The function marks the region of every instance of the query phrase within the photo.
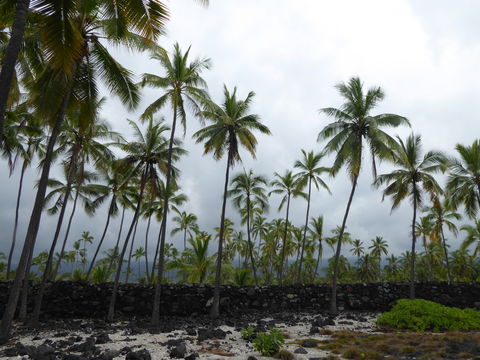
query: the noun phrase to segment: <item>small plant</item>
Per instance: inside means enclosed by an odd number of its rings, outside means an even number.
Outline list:
[[[255,337],[255,331],[253,327],[251,326],[249,326],[246,328],[241,329],[241,335],[244,340],[248,341],[252,341]]]
[[[461,309],[453,307],[449,307],[430,301],[419,299],[413,300],[403,299],[398,301],[391,311],[385,313],[378,318],[377,324],[381,326],[389,326],[404,329],[409,329],[422,332],[427,331],[431,331],[438,332],[448,330],[476,330],[480,329],[480,312],[472,309]]]
[[[284,345],[285,341],[283,334],[277,329],[270,329],[268,333],[261,332],[257,334],[253,342],[254,348],[263,356],[271,356],[279,352],[282,345]]]
[[[273,356],[275,359],[286,360],[293,360],[295,359],[295,355],[289,351],[284,349],[283,349],[279,351]]]

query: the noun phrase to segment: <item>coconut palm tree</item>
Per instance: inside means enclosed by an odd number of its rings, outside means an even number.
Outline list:
[[[252,131],[258,131],[263,134],[270,134],[270,130],[259,121],[259,116],[255,114],[249,114],[250,106],[254,96],[254,92],[250,92],[244,100],[237,100],[236,87],[231,94],[224,85],[224,100],[222,104],[218,105],[211,101],[205,101],[201,116],[213,124],[204,127],[193,135],[197,143],[204,142],[204,154],[213,153],[214,160],[220,160],[227,151],[227,164],[225,178],[223,201],[221,215],[219,240],[215,278],[214,301],[211,310],[211,317],[219,317],[219,296],[221,276],[222,256],[224,233],[224,224],[229,178],[230,168],[234,166],[236,162],[241,161],[239,150],[241,145],[255,158],[256,153],[257,139]]]
[[[450,205],[455,209],[460,205],[464,205],[466,214],[472,219],[475,219],[480,207],[480,140],[475,140],[471,146],[465,146],[458,143],[455,148],[461,159],[453,159],[449,165],[449,174],[446,188]]]
[[[186,250],[187,232],[191,239],[193,236],[192,232],[195,233],[199,230],[198,228],[197,219],[196,215],[183,211],[178,213],[178,215],[172,218],[172,221],[178,224],[178,226],[174,228],[171,232],[172,236],[180,232],[183,232],[183,236],[184,250]]]
[[[318,276],[318,269],[323,253],[323,239],[324,241],[323,232],[323,228],[324,220],[323,215],[316,218],[311,218],[310,223],[309,232],[312,239],[318,241],[318,247],[317,245],[318,251],[317,260],[316,262],[315,271],[312,277],[312,280]]]
[[[233,197],[233,203],[237,209],[245,208],[247,212],[246,216],[247,236],[248,249],[255,282],[258,286],[258,280],[253,253],[253,243],[251,239],[251,220],[252,216],[251,212],[253,203],[262,210],[266,210],[268,207],[268,199],[266,193],[266,187],[268,182],[265,176],[258,175],[254,175],[252,169],[248,173],[244,172],[234,176],[231,182],[232,187],[228,192],[228,196]]]
[[[433,202],[433,206],[423,209],[427,213],[426,218],[433,224],[433,233],[436,237],[440,238],[443,246],[445,262],[446,264],[448,278],[448,282],[451,283],[452,279],[450,268],[449,259],[445,235],[444,232],[444,225],[447,226],[448,230],[457,237],[458,233],[458,229],[456,225],[452,220],[459,220],[462,218],[460,214],[453,210],[448,202],[444,200],[443,202],[437,198]]]
[[[213,256],[208,256],[208,247],[211,240],[211,235],[204,233],[200,233],[194,238],[187,239],[191,247],[191,251],[180,267],[181,272],[185,273],[187,281],[200,284],[204,283],[213,264]]]
[[[362,240],[356,239],[352,241],[352,247],[349,251],[353,253],[352,254],[357,256],[357,263],[359,262],[360,258],[364,253],[364,249]]]
[[[138,264],[138,267],[137,280],[140,279],[141,275],[140,264],[140,260],[141,258],[146,256],[146,253],[144,248],[142,247],[140,247],[136,249],[132,256]],[[148,277],[148,271],[146,274],[147,274]]]
[[[210,64],[209,59],[199,59],[189,62],[189,58],[190,48],[183,54],[178,44],[175,44],[173,54],[170,54],[163,50],[156,51],[152,54],[151,58],[159,61],[165,72],[165,76],[160,76],[152,74],[146,73],[142,75],[142,86],[148,86],[162,89],[164,92],[160,97],[147,107],[142,115],[142,119],[149,119],[169,102],[173,112],[168,161],[168,169],[171,169],[172,159],[172,152],[177,122],[178,117],[182,123],[185,134],[187,116],[186,115],[185,104],[189,105],[197,113],[201,112],[198,103],[201,99],[208,98],[206,90],[206,83],[201,76],[202,71],[209,68]],[[168,212],[164,212],[161,224],[162,227],[161,234],[158,276],[153,307],[152,318],[152,325],[159,326],[159,311],[161,286],[163,275],[165,238],[166,234],[167,216]],[[166,189],[163,209],[168,209],[168,199],[172,174],[170,170],[166,173]]]
[[[376,174],[376,159],[386,158],[390,155],[392,147],[396,147],[396,141],[380,128],[395,127],[402,125],[409,125],[409,121],[404,117],[392,114],[371,115],[370,113],[384,97],[384,93],[380,87],[372,87],[364,94],[363,84],[357,76],[349,80],[348,84],[342,83],[335,86],[346,102],[339,108],[324,108],[319,111],[329,116],[333,117],[336,121],[328,125],[319,133],[318,140],[330,139],[323,149],[326,154],[335,153],[336,157],[331,171],[334,177],[345,164],[352,183],[352,188],[339,234],[339,240],[343,236],[348,216],[362,166],[363,149],[366,145],[372,156],[372,167],[375,178]],[[334,273],[332,279],[332,291],[330,303],[331,312],[337,313],[336,298],[338,267],[338,263],[341,252],[342,241],[337,241],[337,247],[335,255]]]
[[[159,171],[165,175],[171,171],[172,164],[170,160],[177,161],[181,155],[187,153],[179,147],[180,141],[176,138],[171,148],[167,138],[163,135],[170,129],[161,122],[155,122],[150,118],[144,134],[134,121],[128,121],[134,131],[135,141],[119,144],[117,145],[128,155],[122,160],[127,164],[127,168],[132,168],[132,176],[139,178],[139,184],[138,199],[136,203],[134,215],[132,220],[123,245],[118,266],[116,272],[113,291],[110,301],[108,315],[108,320],[113,320],[117,291],[122,268],[122,264],[128,245],[132,233],[139,217],[146,188],[150,188],[154,192],[159,192]],[[178,171],[174,168],[173,175],[174,179]],[[168,158],[171,151],[172,159]]]
[[[428,258],[428,272],[429,280],[432,281],[433,277],[433,270],[432,272],[433,262],[432,255],[430,251],[428,246],[430,241],[435,241],[436,239],[433,232],[433,225],[430,219],[424,216],[419,219],[415,225],[416,236],[421,236],[422,240],[422,244],[424,248],[425,253]]]
[[[380,236],[376,236],[375,238],[371,240],[372,244],[368,248],[370,251],[370,253],[373,257],[378,259],[377,278],[381,280],[381,258],[382,254],[387,255],[388,253],[388,243]]]
[[[260,215],[256,215],[253,219],[252,224],[252,234],[254,238],[253,243],[255,243],[257,238],[259,239],[258,244],[257,250],[260,251],[261,246],[262,242],[262,239],[264,239],[268,232],[268,226],[267,219],[264,217]]]
[[[405,198],[409,197],[413,207],[413,214],[411,228],[412,243],[410,257],[410,298],[415,298],[415,256],[416,234],[415,226],[417,214],[417,210],[423,203],[422,192],[428,194],[432,200],[437,196],[443,192],[440,186],[432,175],[433,174],[444,170],[446,158],[441,152],[436,151],[432,151],[425,153],[422,158],[422,151],[421,136],[417,135],[411,134],[405,142],[398,137],[399,147],[394,149],[393,154],[393,163],[399,168],[388,174],[379,175],[375,183],[377,186],[386,185],[383,194],[383,198],[390,195],[392,199],[392,211],[396,209]]]
[[[461,226],[461,230],[466,232],[466,236],[461,245],[461,248],[468,248],[473,245],[475,245],[473,256],[476,257],[480,254],[480,220],[478,220],[473,224],[475,225],[465,225]]]
[[[283,285],[283,269],[285,260],[287,241],[287,235],[289,224],[289,215],[291,198],[300,197],[307,198],[307,195],[301,191],[303,183],[292,173],[292,171],[287,170],[283,176],[275,172],[274,175],[275,179],[270,184],[274,189],[268,195],[274,194],[283,195],[277,211],[281,211],[286,203],[286,211],[284,228],[280,267],[278,275],[280,285]]]
[[[303,229],[303,237],[301,247],[301,253],[298,268],[298,272],[297,281],[299,281],[301,277],[303,259],[304,255],[305,243],[308,225],[311,197],[312,183],[314,184],[316,189],[319,190],[320,186],[324,188],[330,195],[331,193],[327,185],[320,176],[323,173],[330,173],[330,168],[319,165],[324,155],[319,153],[315,154],[313,151],[307,152],[302,149],[303,159],[295,161],[294,167],[301,171],[295,175],[308,186],[307,203],[307,208],[306,212],[305,225]]]

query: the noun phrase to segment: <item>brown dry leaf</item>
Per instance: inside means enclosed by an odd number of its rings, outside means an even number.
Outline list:
[[[203,353],[208,353],[216,355],[228,357],[233,357],[237,355],[220,348],[208,347],[210,348],[203,348],[199,350],[198,351],[198,352]]]

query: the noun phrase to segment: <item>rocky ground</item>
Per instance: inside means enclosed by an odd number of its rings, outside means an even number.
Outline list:
[[[19,359],[52,360],[56,359],[75,360],[92,359],[103,360],[124,359],[128,360],[193,359],[267,359],[254,350],[252,343],[243,339],[240,330],[252,325],[257,333],[273,328],[279,329],[285,334],[286,344],[284,348],[290,351],[296,359],[328,359],[332,354],[318,347],[318,341],[327,340],[331,332],[344,329],[365,332],[375,332],[375,321],[378,314],[369,312],[347,312],[334,317],[326,313],[320,314],[300,314],[286,313],[271,315],[265,317],[259,314],[246,314],[234,319],[230,318],[219,319],[212,322],[208,317],[190,318],[163,318],[161,330],[149,328],[148,322],[137,319],[121,321],[113,324],[98,320],[78,320],[50,321],[43,323],[41,327],[36,329],[18,326],[9,342],[0,347],[0,359]]]

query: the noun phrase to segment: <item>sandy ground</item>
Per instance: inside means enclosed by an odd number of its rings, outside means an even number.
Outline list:
[[[80,344],[88,338],[97,336],[101,333],[107,334],[111,341],[96,345],[100,351],[96,350],[95,355],[106,353],[113,359],[125,359],[128,351],[137,351],[147,349],[153,360],[170,359],[170,354],[175,345],[171,346],[172,340],[185,343],[186,349],[185,357],[197,352],[200,359],[248,359],[249,355],[259,359],[267,359],[254,350],[253,345],[242,338],[238,327],[223,325],[214,328],[223,330],[226,334],[225,339],[210,339],[199,341],[197,335],[193,335],[192,331],[178,330],[162,333],[151,333],[147,331],[143,333],[132,333],[127,322],[116,323],[100,332],[88,326],[89,322],[84,320],[77,320],[81,327],[72,331],[54,327],[51,323],[44,330],[30,330],[26,329],[17,332],[10,342],[0,347],[0,358],[7,360],[30,359],[31,357],[27,355],[6,356],[4,350],[14,347],[17,342],[27,345],[37,346],[44,344],[58,349],[59,342],[75,338],[76,344]],[[274,318],[258,318],[257,322],[253,319],[245,322],[255,327],[261,324],[267,329],[272,325],[287,335],[286,344],[283,348],[293,353],[301,346],[294,344],[288,344],[297,340],[308,339],[327,340],[329,335],[313,334],[309,333],[316,316],[312,314],[308,315],[293,315],[291,320],[282,323]],[[345,329],[366,332],[374,332],[377,314],[367,313],[358,316],[358,312],[355,316],[341,314],[333,319],[335,325],[325,325],[320,328],[335,331]],[[317,348],[304,348],[306,354],[295,353],[295,359],[301,359],[324,358],[330,354]],[[67,354],[79,355],[82,353],[69,350],[69,346],[56,351],[56,358],[61,359]],[[194,318],[189,323],[195,324]]]

